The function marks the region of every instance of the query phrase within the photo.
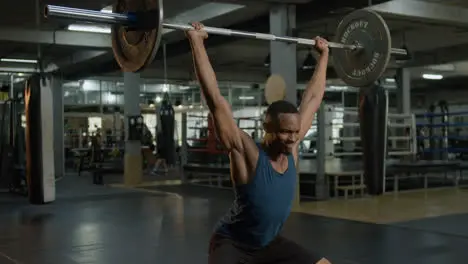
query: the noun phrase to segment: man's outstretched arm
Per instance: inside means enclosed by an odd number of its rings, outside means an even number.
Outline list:
[[[217,135],[224,147],[229,151],[242,148],[241,132],[238,128],[233,118],[231,107],[222,95],[219,89],[216,77],[203,42],[207,37],[207,33],[202,30],[202,24],[194,23],[195,30],[187,32],[188,39],[189,38],[192,50],[195,71],[200,84],[203,95],[213,117]]]
[[[328,45],[327,41],[321,38],[316,38],[316,48],[321,54],[316,67],[315,71],[304,92],[299,109],[301,120],[301,128],[299,134],[299,139],[302,140],[306,135],[312,125],[315,114],[321,103],[324,95],[326,83],[326,74],[329,54]]]

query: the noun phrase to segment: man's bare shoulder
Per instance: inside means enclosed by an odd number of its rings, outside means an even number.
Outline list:
[[[250,180],[250,176],[254,174],[252,173],[255,171],[258,160],[259,154],[259,148],[256,142],[245,132],[240,130],[242,146],[238,149],[233,149],[230,154],[231,164],[231,169],[232,175],[234,179],[237,183],[246,183]]]
[[[246,154],[246,158],[248,158],[248,156],[253,155],[258,156],[259,151],[259,147],[260,147],[250,135],[245,132],[246,131],[241,130],[241,136],[244,153]]]

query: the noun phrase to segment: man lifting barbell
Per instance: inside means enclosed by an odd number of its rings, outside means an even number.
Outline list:
[[[49,5],[45,6],[44,15],[46,16],[112,25],[112,46],[115,58],[123,71],[138,72],[152,63],[162,38],[163,29],[187,30],[194,54],[195,68],[211,111],[217,121],[216,127],[222,143],[229,149],[232,162],[232,179],[236,188],[236,202],[228,215],[220,222],[213,237],[210,257],[213,263],[234,263],[242,258],[276,263],[277,258],[284,257],[292,263],[312,263],[317,261],[308,259],[310,255],[296,244],[277,235],[285,219],[289,214],[295,188],[295,180],[297,156],[297,145],[311,125],[313,116],[322,99],[325,82],[325,74],[328,57],[328,48],[334,48],[333,63],[336,73],[346,84],[356,87],[371,87],[383,76],[392,54],[407,55],[407,50],[392,48],[390,30],[381,16],[374,11],[366,9],[356,10],[346,15],[337,27],[334,42],[327,42],[320,38],[314,40],[263,33],[242,31],[220,28],[205,28],[201,31],[198,23],[196,29],[188,25],[167,23],[163,20],[163,0],[117,0],[111,13]],[[295,106],[283,100],[272,103],[267,112],[264,127],[266,134],[263,143],[257,146],[250,137],[238,129],[232,121],[232,114],[229,106],[218,90],[215,76],[203,45],[207,32],[211,34],[313,46],[322,51],[320,62],[303,98],[299,112]],[[270,78],[269,82],[273,81],[273,89],[268,89],[267,100],[284,94],[284,90],[275,89],[275,81],[283,78]],[[329,263],[323,259],[318,263]]]
[[[329,263],[325,258],[310,253],[299,245],[283,237],[279,234],[284,223],[290,213],[296,190],[298,151],[298,144],[305,136],[311,126],[315,113],[321,103],[325,89],[328,58],[328,41],[317,37],[315,48],[322,53],[314,74],[306,89],[298,112],[295,105],[283,100],[275,101],[268,107],[264,123],[265,136],[261,144],[256,144],[250,136],[239,128],[233,120],[233,116],[230,106],[219,90],[215,75],[204,46],[204,39],[209,36],[200,23],[193,23],[194,30],[186,32],[192,48],[195,71],[207,104],[214,120],[217,135],[223,146],[230,152],[231,166],[231,179],[234,185],[236,198],[228,213],[220,220],[216,227],[210,243],[209,260],[210,264],[261,263],[292,263],[296,264]]]

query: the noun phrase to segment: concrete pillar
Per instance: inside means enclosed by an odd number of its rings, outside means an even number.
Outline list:
[[[398,113],[409,114],[411,113],[411,74],[409,68],[399,68],[396,75],[397,91],[396,90],[397,110]],[[389,136],[402,135],[406,135],[405,128],[393,128],[389,130]],[[402,149],[408,149],[408,141],[393,141],[392,146]],[[396,123],[406,123],[410,122],[409,119],[396,119],[392,118],[389,122]]]
[[[62,80],[56,77],[51,80],[52,87],[53,115],[54,123],[53,127],[54,153],[55,178],[60,178],[64,176],[65,168],[64,138],[64,114],[63,93]]]
[[[286,100],[296,105],[297,105],[297,73],[296,50],[296,44],[291,44],[279,42],[271,42],[270,47],[270,70],[271,74],[278,74],[284,78],[286,85]],[[270,10],[270,33],[275,35],[284,36],[291,36],[296,24],[296,14],[294,5],[277,4],[272,6]],[[293,206],[293,210],[299,209],[300,198],[299,175],[298,176],[296,197]]]
[[[140,115],[140,74],[138,73],[124,72],[124,102],[125,124],[125,137],[126,135],[125,147],[124,180],[124,184],[128,186],[133,186],[142,183],[142,165],[141,142],[138,140],[128,140],[129,131],[128,122],[128,117],[133,116]]]
[[[296,49],[296,45],[280,42],[271,42],[270,47],[270,59],[271,57],[270,68],[271,74],[280,74],[284,79],[287,87],[286,98],[285,99],[297,105],[297,68]],[[281,36],[287,35],[291,36],[292,32],[296,25],[295,5],[289,5],[279,4],[273,6],[270,10],[270,33]]]
[[[411,76],[410,69],[408,68],[401,68],[397,70],[396,80],[398,85],[397,92],[397,104],[398,112],[400,113],[404,113],[408,114],[411,113]]]

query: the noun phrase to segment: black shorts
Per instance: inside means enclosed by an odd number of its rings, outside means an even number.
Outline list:
[[[254,248],[239,244],[229,238],[214,234],[211,239],[209,253],[209,264],[291,264],[314,264],[318,262],[322,259],[322,256],[315,256],[297,244],[283,237],[279,236],[272,241],[268,246],[261,248]]]

